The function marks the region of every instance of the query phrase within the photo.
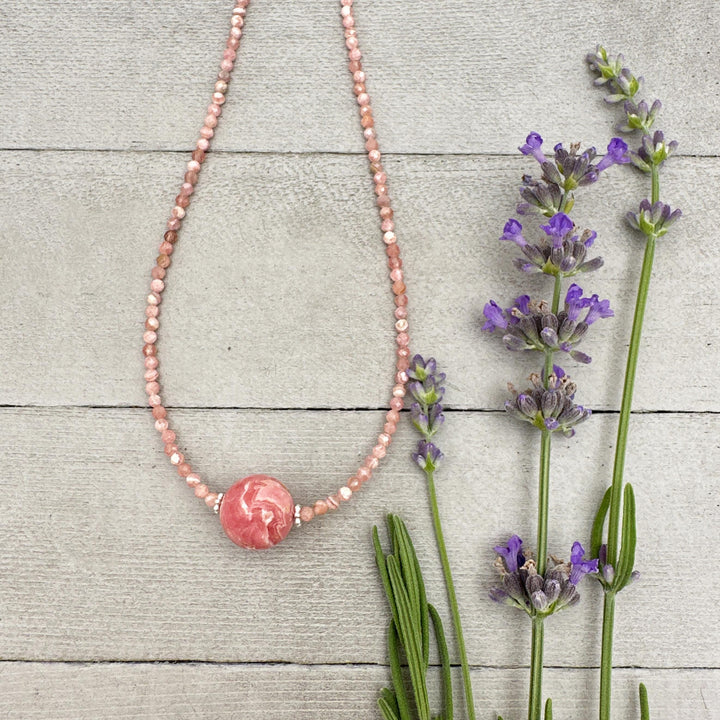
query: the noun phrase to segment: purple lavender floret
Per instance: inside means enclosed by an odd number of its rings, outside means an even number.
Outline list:
[[[502,578],[502,587],[495,587],[490,590],[490,598],[496,602],[513,606],[523,610],[532,617],[545,617],[577,603],[581,597],[575,588],[585,574],[597,571],[597,561],[582,561],[582,552],[576,564],[566,563],[551,555],[544,576],[538,574],[534,560],[527,557],[522,547],[522,542],[517,535],[513,535],[506,545],[495,546],[494,551],[499,554],[494,563]],[[574,543],[573,548],[573,557],[578,558],[578,547],[582,550],[580,543]]]
[[[417,452],[412,454],[412,459],[418,464],[420,468],[427,472],[432,472],[438,465],[444,456],[437,446],[430,442],[423,440],[419,440],[417,448]]]
[[[566,352],[578,362],[587,363],[592,359],[576,347],[584,337],[590,325],[600,318],[611,317],[613,314],[608,301],[600,301],[597,296],[584,297],[582,289],[576,284],[572,284],[566,294],[564,309],[554,314],[547,303],[543,301],[530,301],[529,296],[520,296],[512,307],[504,310],[492,299],[485,307],[484,313],[487,320],[482,329],[491,332],[499,329],[503,331],[503,342],[508,350],[515,351]],[[585,318],[580,317],[584,309],[588,309]]]
[[[543,142],[542,138],[537,132],[532,132],[527,136],[525,144],[518,148],[523,155],[531,155],[541,164],[546,162],[546,158],[541,149]]]
[[[657,238],[661,237],[666,234],[673,223],[683,215],[680,209],[672,210],[670,206],[659,201],[651,205],[650,200],[644,199],[640,204],[638,213],[628,213],[626,217],[631,226],[647,235],[653,235]]]
[[[520,393],[510,384],[513,399],[505,402],[505,410],[515,418],[531,424],[538,429],[553,432],[560,432],[566,437],[574,436],[576,426],[589,418],[592,414],[591,410],[575,403],[574,399],[577,387],[561,368],[556,368],[549,377],[546,384],[542,375],[533,374],[529,377],[533,386]]]
[[[573,222],[568,215],[559,212],[552,216],[546,225],[539,226],[543,232],[535,242],[529,242],[522,233],[523,227],[516,219],[509,219],[499,240],[514,242],[521,250],[524,257],[516,258],[514,263],[517,268],[526,273],[542,273],[564,277],[571,277],[577,274],[595,270],[603,265],[603,259],[599,257],[587,260],[587,253],[597,237],[597,233],[586,229],[579,235]]]
[[[598,572],[599,559],[588,560],[584,560],[585,551],[581,543],[576,541],[572,546],[570,563],[571,565],[571,571],[569,579],[569,583],[576,587],[586,574]]]
[[[628,151],[628,146],[621,138],[613,138],[607,146],[607,154],[601,159],[596,168],[597,172],[601,172],[611,166],[617,164],[628,164],[631,160]]]

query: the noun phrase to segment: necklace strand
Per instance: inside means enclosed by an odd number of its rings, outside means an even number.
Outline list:
[[[218,124],[242,35],[249,0],[236,0],[232,13],[230,30],[211,100],[202,128],[169,219],[156,262],[151,273],[150,291],[147,300],[143,353],[144,357],[146,390],[157,430],[160,434],[166,455],[179,474],[207,506],[219,513],[225,494],[210,490],[179,449],[176,432],[170,427],[167,410],[162,401],[157,346],[159,326],[159,311],[167,273],[178,236]],[[372,174],[383,239],[388,260],[395,306],[394,312],[397,349],[396,368],[390,403],[383,428],[370,452],[356,472],[337,492],[306,506],[294,505],[294,523],[308,522],[317,516],[338,508],[342,502],[349,500],[371,477],[391,442],[404,402],[409,362],[407,306],[407,297],[387,181],[377,140],[370,100],[367,89],[352,9],[353,0],[341,0],[341,18],[349,61],[370,170]]]

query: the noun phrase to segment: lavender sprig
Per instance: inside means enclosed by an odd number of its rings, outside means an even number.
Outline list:
[[[441,402],[445,393],[445,374],[439,372],[434,358],[425,359],[419,355],[414,355],[407,372],[410,380],[407,387],[414,400],[410,409],[411,418],[416,429],[421,436],[416,452],[411,455],[413,459],[425,473],[436,540],[442,566],[460,657],[467,712],[469,720],[475,720],[475,710],[469,666],[455,589],[445,543],[438,506],[434,480],[434,472],[444,457],[434,440],[445,419]]]
[[[632,401],[643,323],[653,264],[656,240],[666,234],[672,223],[682,214],[660,200],[659,169],[678,146],[676,141],[666,141],[663,131],[653,129],[662,104],[655,99],[650,106],[646,100],[635,100],[642,83],[624,64],[623,55],[610,56],[602,45],[586,57],[590,68],[598,74],[594,84],[604,86],[609,90],[605,100],[610,103],[623,103],[624,118],[617,128],[623,133],[641,132],[640,145],[629,154],[633,165],[642,172],[650,175],[650,198],[641,200],[638,212],[627,214],[628,223],[645,236],[645,250],[639,283],[627,362],[619,422],[612,483],[602,501],[593,526],[593,549],[599,556],[604,596],[600,690],[600,720],[609,720],[611,703],[612,655],[615,603],[615,595],[638,576],[634,569],[636,537],[635,502],[632,485],[623,483],[624,468]],[[641,685],[640,694],[643,719],[649,715],[646,690]],[[602,542],[604,526],[607,519],[607,543]]]

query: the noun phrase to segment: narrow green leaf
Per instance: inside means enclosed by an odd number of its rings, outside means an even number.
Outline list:
[[[624,489],[623,500],[622,543],[619,555],[618,567],[614,584],[614,588],[618,591],[625,587],[629,581],[634,568],[636,544],[636,513],[634,493],[631,483],[627,483]]]
[[[402,520],[397,515],[394,519],[395,533],[400,568],[408,593],[408,598],[410,602],[410,608],[414,624],[421,626],[420,592],[412,548],[406,528]]]
[[[411,720],[410,704],[406,693],[400,658],[398,632],[394,622],[395,621],[391,621],[388,633],[388,652],[392,679],[397,710],[397,714],[400,720]]]
[[[646,687],[643,683],[639,683],[639,695],[641,716],[641,720],[650,720],[650,715],[649,702],[648,695]]]
[[[428,610],[433,626],[441,663],[441,667],[443,690],[443,706],[442,717],[446,720],[452,720],[454,716],[453,713],[453,695],[451,671],[450,658],[445,635],[441,619],[437,611],[432,604],[428,604]]]
[[[392,706],[388,703],[384,696],[379,698],[377,702],[383,718],[385,720],[400,720],[397,714],[393,710]]]
[[[406,526],[401,519],[397,518],[398,539],[404,548],[407,556],[408,574],[412,576],[416,592],[417,611],[422,633],[422,654],[425,670],[429,664],[429,619],[426,592],[421,570],[415,549]]]
[[[375,550],[376,561],[393,619],[397,626],[397,610],[388,574],[386,559],[379,538],[378,528],[375,525],[372,532],[373,542]]]
[[[548,698],[545,705],[544,720],[553,720],[552,699]]]
[[[604,526],[611,500],[611,488],[608,488],[603,497],[594,520],[592,528],[590,552],[590,558],[597,558],[602,544]]]
[[[430,720],[430,713],[426,682],[422,659],[421,635],[420,628],[413,624],[408,595],[396,557],[390,556],[387,560],[388,573],[397,608],[399,624],[397,628],[399,637],[405,651],[418,714],[420,720]]]

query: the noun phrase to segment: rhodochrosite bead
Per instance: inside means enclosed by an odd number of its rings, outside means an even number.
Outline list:
[[[257,474],[249,476],[237,482],[224,494],[220,508],[219,518],[225,532],[234,543],[248,549],[265,549],[274,546],[286,537],[292,527],[294,518],[294,503],[289,491],[281,482],[270,476]]]

